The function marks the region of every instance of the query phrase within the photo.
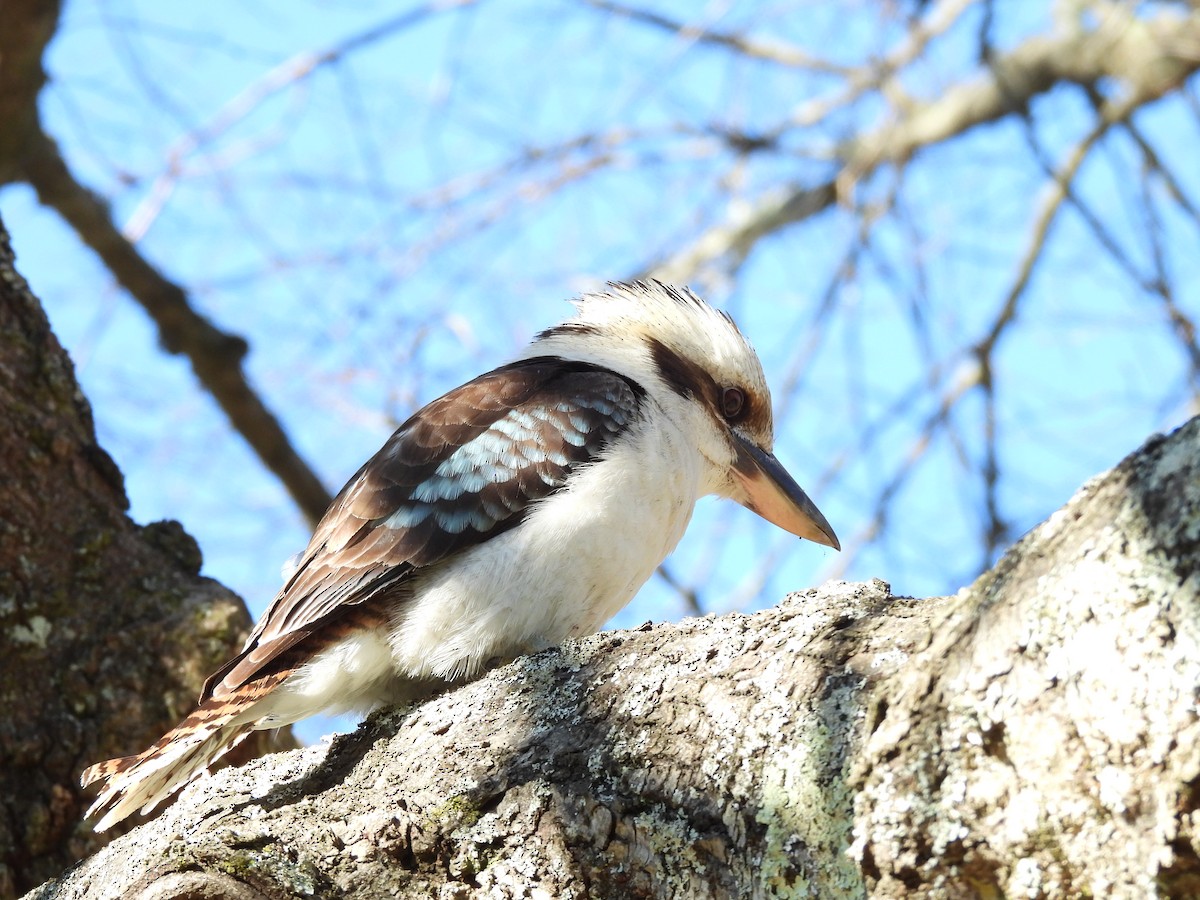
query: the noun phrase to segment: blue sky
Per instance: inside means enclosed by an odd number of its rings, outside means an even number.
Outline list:
[[[248,338],[250,378],[331,490],[339,486],[413,408],[507,357],[535,332],[569,313],[564,299],[597,282],[642,271],[773,190],[829,178],[836,143],[887,119],[887,103],[871,91],[811,127],[794,124],[804,106],[839,90],[840,76],[751,60],[575,3],[483,3],[442,11],[356,50],[234,115],[282,63],[341,42],[397,14],[393,3],[217,3],[201,5],[69,2],[52,52],[42,115],[79,177],[108,198],[123,225],[155,211],[139,246],[224,329]],[[983,397],[970,392],[922,450],[922,429],[1004,300],[1048,185],[1044,163],[1058,165],[1093,124],[1081,91],[1060,88],[1035,102],[1028,120],[989,125],[854,186],[858,204],[896,202],[863,236],[862,218],[848,205],[767,237],[711,298],[732,311],[761,353],[779,407],[778,453],[855,552],[843,556],[771,531],[734,504],[705,501],[671,568],[715,611],[758,608],[830,576],[888,579],[899,594],[952,593],[979,571]],[[42,300],[93,404],[101,440],[125,472],[135,520],[179,519],[202,544],[206,573],[239,591],[258,614],[278,587],[280,564],[307,541],[305,522],[193,380],[185,361],[161,353],[151,324],[56,217],[18,185],[0,194],[20,267]],[[1000,508],[1017,536],[1060,506],[1083,481],[1196,410],[1185,358],[1164,322],[1163,305],[1116,264],[1078,211],[1059,216],[1013,326],[994,356]],[[1131,137],[1117,132],[1086,160],[1075,189],[1142,275],[1152,270],[1155,233],[1182,311],[1199,316],[1197,226],[1144,167]],[[794,46],[848,67],[896,46],[903,29],[868,4],[661,4],[653,9]],[[960,80],[978,77],[978,11],[969,11],[901,80],[912,96],[931,101]],[[1200,196],[1196,118],[1178,97],[1139,113],[1135,122],[1192,197]],[[995,38],[1002,50],[1050,27],[1043,4],[1011,3],[997,16]],[[614,624],[678,618],[684,608],[672,589],[655,579]],[[717,130],[781,134],[777,152],[738,157],[711,135]],[[883,530],[869,529],[880,496],[896,484]]]

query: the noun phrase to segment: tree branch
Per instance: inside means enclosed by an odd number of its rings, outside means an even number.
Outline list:
[[[850,74],[850,68],[808,53],[793,45],[776,40],[750,38],[741,34],[719,31],[676,20],[652,11],[605,0],[585,0],[589,5],[606,12],[624,17],[677,35],[684,40],[726,48],[744,56],[786,66],[844,75]]]
[[[41,202],[57,211],[102,260],[116,279],[156,322],[164,349],[187,357],[202,386],[212,395],[267,468],[279,478],[309,521],[316,523],[327,507],[331,496],[295,449],[277,419],[250,385],[241,366],[248,347],[242,338],[223,332],[192,308],[186,292],[159,272],[118,229],[105,202],[77,181],[52,139],[43,132],[37,113],[37,96],[46,79],[41,62],[45,46],[57,28],[60,5],[46,0],[15,0],[5,6],[5,26],[0,31],[0,135],[0,183],[25,180],[34,188]]]
[[[153,267],[116,227],[107,204],[75,179],[52,139],[39,131],[24,165],[24,174],[42,202],[57,212],[96,253],[118,281],[155,321],[164,349],[187,356],[199,381],[225,412],[229,420],[271,472],[278,476],[310,523],[316,522],[329,506],[330,495],[292,445],[279,421],[249,384],[241,365],[248,348],[244,340],[219,329],[193,309],[184,290]]]
[[[223,332],[191,307],[186,292],[151,265],[118,230],[104,201],[75,180],[53,141],[40,130],[31,140],[21,174],[35,190],[42,203],[56,210],[99,257],[117,280],[146,311],[156,323],[164,349],[187,357],[202,386],[210,393],[268,469],[279,478],[311,524],[317,522],[332,498],[312,470],[295,450],[279,422],[248,382],[241,363],[249,347],[242,338]]]
[[[1098,27],[1049,37],[1037,36],[994,60],[990,68],[976,80],[954,87],[934,100],[910,103],[898,112],[897,120],[842,143],[833,155],[839,164],[839,174],[825,183],[769,192],[748,208],[739,204],[736,219],[712,227],[681,251],[653,268],[656,277],[691,282],[701,269],[724,257],[742,261],[760,238],[822,212],[883,165],[904,163],[924,149],[941,144],[973,129],[1025,110],[1035,98],[1066,82],[1090,87],[1110,78],[1124,93],[1113,102],[1130,111],[1178,89],[1200,66],[1200,9],[1184,17],[1171,8],[1152,18],[1139,18],[1114,6]]]
[[[149,895],[186,872],[193,895],[230,896],[229,890],[356,897],[518,895],[532,885],[555,897],[742,897],[800,893],[820,897],[1069,896],[1194,896],[1200,873],[1200,722],[1194,706],[1200,675],[1200,567],[1200,418],[1168,437],[1158,437],[1079,491],[1066,507],[1016,545],[994,569],[955,596],[917,600],[893,597],[884,583],[833,584],[792,596],[776,609],[598,635],[515,663],[414,709],[385,711],[331,746],[278,755],[194,784],[160,819],[126,835],[33,899]]]
[[[139,528],[123,514],[128,504],[119,470],[96,441],[90,406],[81,394],[68,356],[55,340],[43,310],[15,268],[6,230],[0,221],[0,418],[5,424],[0,435],[0,607],[0,707],[0,898],[12,898],[59,872],[106,840],[79,828],[84,802],[78,776],[82,764],[139,750],[176,722],[192,705],[206,675],[242,644],[251,621],[240,598],[200,574],[200,549],[176,522],[159,522]],[[285,728],[276,740],[264,733],[237,750],[245,759],[272,746],[296,746]]]

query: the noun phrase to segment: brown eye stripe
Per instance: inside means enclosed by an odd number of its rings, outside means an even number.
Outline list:
[[[769,433],[771,428],[770,409],[764,404],[757,404],[740,388],[724,388],[701,366],[683,357],[655,338],[648,338],[647,342],[651,352],[651,356],[663,380],[681,397],[701,399],[714,415],[727,422],[742,423],[753,433],[764,432]],[[726,411],[727,394],[732,391],[741,396],[741,407],[732,414]]]
[[[647,338],[654,362],[665,382],[678,394],[688,399],[697,397],[706,399],[710,404],[714,404],[719,394],[719,387],[711,375],[700,366],[676,353],[656,338]]]

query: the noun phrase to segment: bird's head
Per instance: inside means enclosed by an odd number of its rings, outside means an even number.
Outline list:
[[[825,517],[773,455],[774,430],[770,392],[758,356],[731,318],[709,306],[689,290],[653,281],[611,284],[607,291],[589,294],[575,301],[576,316],[540,334],[524,356],[553,355],[603,366],[639,384],[665,414],[672,417],[694,441],[706,464],[707,491],[736,500],[772,523],[799,536],[840,550],[838,539]]]

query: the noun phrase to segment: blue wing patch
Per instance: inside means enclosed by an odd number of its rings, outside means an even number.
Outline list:
[[[567,396],[559,392],[568,385],[558,384],[556,392],[542,391],[495,419],[487,428],[454,450],[424,479],[412,487],[411,493],[379,526],[392,529],[411,529],[432,520],[433,526],[452,536],[471,530],[482,535],[503,524],[527,507],[528,503],[561,488],[574,465],[592,460],[615,435],[628,425],[637,406],[636,396],[625,380],[606,372],[602,378],[572,379]],[[504,485],[523,486],[519,492],[504,491]]]

